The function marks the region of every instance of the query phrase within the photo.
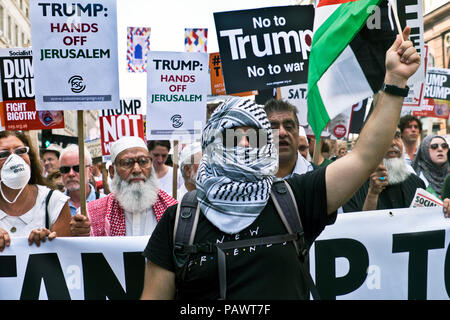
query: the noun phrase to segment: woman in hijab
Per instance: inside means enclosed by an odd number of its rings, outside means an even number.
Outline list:
[[[449,165],[447,159],[448,144],[444,138],[438,135],[431,135],[424,138],[420,145],[419,149],[412,165],[417,174],[423,179],[427,187],[427,191],[440,198],[442,193],[443,184],[448,171]]]

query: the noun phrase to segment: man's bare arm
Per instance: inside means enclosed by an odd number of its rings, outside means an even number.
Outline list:
[[[400,115],[403,101],[403,97],[393,95],[381,92],[374,110],[366,123],[352,152],[329,165],[326,170],[327,204],[329,214],[335,211],[349,200],[356,190],[361,186],[380,163],[393,138]],[[420,64],[420,58],[411,41],[402,41],[399,35],[396,40],[386,54],[386,68],[385,83],[404,88],[409,77],[414,74]],[[407,26],[403,32],[404,39],[408,39],[411,29]]]
[[[170,300],[174,299],[175,295],[175,275],[174,273],[148,261],[146,265],[144,284],[143,293],[142,291],[141,300]]]

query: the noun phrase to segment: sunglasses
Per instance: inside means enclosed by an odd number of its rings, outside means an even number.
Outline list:
[[[13,153],[17,155],[20,156],[24,156],[22,155],[28,154],[30,148],[27,146],[23,146],[25,147],[20,147],[13,150]],[[12,153],[10,150],[1,150],[0,153],[0,159],[3,159],[1,160],[8,158]]]
[[[118,162],[119,166],[128,170],[133,168],[136,162],[138,163],[140,167],[145,169],[149,167],[150,167],[151,163],[150,157],[142,156],[141,157],[135,158],[124,158],[119,160]]]
[[[433,143],[435,144],[430,144],[430,148],[433,150],[439,149],[438,148],[440,145],[441,147],[443,149],[448,149],[449,145],[446,143],[442,143],[439,145],[438,143]]]
[[[222,142],[226,148],[232,148],[237,147],[244,137],[248,143],[250,148],[261,148],[267,145],[269,139],[269,135],[267,130],[263,129],[250,129],[245,132],[240,129],[224,129],[222,132]]]
[[[73,171],[79,173],[80,167],[79,165],[75,165],[73,166],[61,166],[59,169],[59,170],[62,174],[66,174],[70,172],[71,169],[73,169]],[[86,167],[88,167],[87,165]]]

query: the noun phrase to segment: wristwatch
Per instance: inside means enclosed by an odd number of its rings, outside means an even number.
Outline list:
[[[390,85],[385,83],[383,83],[381,90],[385,92],[390,94],[399,96],[406,97],[408,96],[409,88],[408,86],[405,86],[405,88],[401,88],[394,85]]]

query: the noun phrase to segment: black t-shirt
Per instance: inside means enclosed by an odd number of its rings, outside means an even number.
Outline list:
[[[411,173],[406,180],[398,184],[390,185],[379,194],[376,210],[380,210],[401,208],[405,208],[409,207],[414,197],[417,188],[426,189],[425,185],[422,179],[415,174]],[[368,192],[370,180],[367,180],[346,204],[343,205],[343,212],[353,212],[362,211]]]
[[[293,243],[285,243],[226,250],[227,294],[227,299],[303,299],[308,298],[305,294],[306,290],[300,270],[300,264]],[[293,190],[300,213],[306,239],[311,244],[330,221],[327,212],[325,177],[325,168],[321,168],[302,175],[295,175],[287,180]],[[222,232],[207,220],[203,214],[200,215],[194,243],[217,243],[252,238],[286,234],[287,232],[271,199],[256,220],[248,227],[237,234],[230,235]],[[219,299],[219,281],[218,276],[217,253],[213,254],[196,254],[191,256],[188,265],[188,271],[184,282],[177,286],[177,299]],[[155,264],[170,271],[175,272],[173,257],[173,232],[177,205],[168,208],[153,233],[144,252],[144,256]]]

